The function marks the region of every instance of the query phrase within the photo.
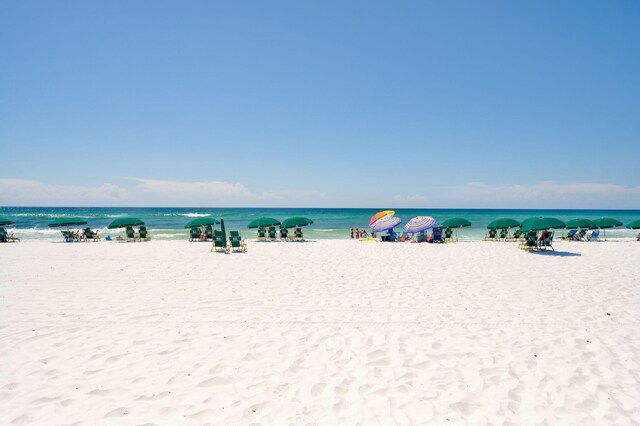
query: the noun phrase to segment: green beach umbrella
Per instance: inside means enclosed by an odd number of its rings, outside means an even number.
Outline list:
[[[8,218],[4,217],[0,217],[0,226],[3,226],[15,224],[15,221],[12,220]]]
[[[220,223],[220,221],[214,218],[210,217],[200,217],[202,218],[197,218],[192,220],[185,225],[184,228],[194,228],[218,224]]]
[[[606,229],[611,228],[618,227],[623,225],[622,222],[612,218],[601,218],[593,221],[595,225],[595,227],[602,229]]]
[[[522,222],[521,232],[538,231],[552,229],[556,229],[565,228],[566,224],[563,222],[555,218],[543,217],[531,217]]]
[[[629,223],[628,223],[626,227],[629,229],[640,229],[640,220],[636,220]]]
[[[605,242],[606,240],[606,229],[618,227],[623,225],[622,222],[612,218],[600,218],[595,220],[594,219],[595,226],[596,228],[603,229],[603,234]]]
[[[279,221],[275,219],[267,217],[262,217],[254,220],[249,223],[248,228],[258,228],[274,226],[280,225]]]
[[[521,224],[520,222],[514,219],[508,218],[501,218],[493,221],[487,225],[487,229],[506,229],[520,226]]]
[[[592,221],[588,219],[582,218],[577,218],[579,219],[574,219],[566,222],[566,228],[570,228],[569,229],[573,228],[590,229],[596,227],[596,224]]]
[[[137,218],[133,217],[121,217],[123,218],[118,218],[111,222],[108,227],[109,229],[129,227],[135,226],[144,225],[143,221]]]
[[[59,218],[48,224],[49,227],[67,227],[79,225],[83,225],[87,224],[87,221],[81,218],[77,217],[65,217],[63,218]]]
[[[227,243],[227,239],[225,227],[223,218],[220,222],[221,227],[222,241],[226,248]]]
[[[441,227],[446,228],[455,228],[466,227],[471,226],[471,222],[463,218],[452,218],[446,220],[440,224]]]
[[[313,220],[303,217],[292,217],[283,221],[280,225],[281,228],[290,228],[306,226],[310,225],[314,223]]]

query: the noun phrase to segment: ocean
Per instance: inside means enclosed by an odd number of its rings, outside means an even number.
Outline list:
[[[88,226],[100,230],[101,237],[118,235],[121,231],[107,229],[108,224],[117,217],[133,216],[143,220],[150,230],[153,238],[167,240],[183,240],[188,238],[188,230],[183,226],[193,218],[210,216],[224,219],[226,228],[241,230],[242,235],[249,238],[255,236],[255,230],[247,229],[247,224],[254,219],[263,216],[272,217],[281,221],[292,216],[304,216],[312,219],[315,223],[304,230],[306,238],[313,239],[350,238],[350,228],[363,227],[368,229],[369,218],[377,212],[385,209],[293,208],[123,208],[114,207],[104,208],[82,207],[0,207],[0,216],[12,218],[17,224],[6,227],[8,231],[25,240],[34,239],[57,240],[61,238],[60,228],[48,228],[47,224],[57,217],[76,216],[86,219]],[[518,210],[496,209],[396,209],[396,215],[402,219],[403,223],[416,216],[430,215],[440,222],[453,217],[464,217],[472,223],[471,227],[458,230],[459,240],[475,240],[482,239],[486,231],[486,225],[496,218],[507,217],[522,220],[532,216],[551,216],[565,221],[575,218],[585,218],[594,219],[602,217],[616,218],[625,224],[640,218],[640,210]],[[618,228],[606,230],[608,239],[624,238],[635,238],[639,231]],[[401,232],[402,224],[395,229]]]

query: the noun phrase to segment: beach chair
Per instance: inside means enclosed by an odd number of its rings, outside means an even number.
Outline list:
[[[266,240],[266,231],[264,228],[260,227],[257,232],[257,239],[258,241],[262,241]]]
[[[567,236],[562,237],[563,239],[570,240],[578,240],[577,229],[572,229],[565,235]]]
[[[519,247],[520,249],[529,250],[536,250],[538,249],[537,240],[537,233],[534,231],[532,231],[527,233],[524,237],[524,238],[520,243]]]
[[[453,242],[453,231],[451,228],[447,228],[445,229],[444,238],[444,242],[450,241],[448,242]]]
[[[506,229],[501,229],[499,236],[499,239],[506,241],[508,234],[508,230]]]
[[[591,232],[591,233],[587,238],[588,241],[598,241],[599,239],[599,235],[600,231],[599,230],[595,230]]]
[[[540,248],[544,250],[548,250],[549,249],[553,251],[555,251],[553,247],[552,246],[552,242],[554,233],[552,232],[548,232],[548,233],[544,239],[540,244]]]
[[[269,239],[274,240],[278,239],[277,238],[277,232],[275,228],[276,227],[270,227],[268,231],[268,235]]]
[[[289,236],[288,234],[288,230],[285,228],[281,228],[279,232],[280,238],[282,240],[287,240]]]
[[[511,238],[514,240],[517,240],[521,238],[522,236],[522,232],[518,229],[516,229],[513,234]]]
[[[487,235],[486,233],[484,240],[494,240],[496,239],[497,231],[496,229],[490,229],[488,233]]]
[[[91,228],[86,228],[84,231],[84,240],[87,241],[91,240],[94,241],[98,241],[100,240],[97,232],[92,231]]]
[[[228,243],[225,234],[220,230],[214,230],[213,237],[213,242],[211,251],[222,252],[228,252]]]
[[[296,241],[304,241],[303,232],[301,228],[296,228],[294,232],[294,237]]]
[[[127,241],[135,241],[135,233],[133,227],[126,227],[126,235]]]
[[[585,229],[581,229],[574,238],[578,241],[585,241],[588,239],[586,238],[587,230]]]
[[[142,225],[139,229],[139,239],[142,241],[149,241],[150,239],[150,237],[148,235],[148,231],[146,227],[147,226]]]
[[[200,234],[198,228],[190,228],[190,236],[189,241],[199,241],[199,238]]]
[[[210,225],[205,227],[205,241],[213,240],[213,227]]]
[[[442,228],[438,227],[434,227],[432,231],[432,236],[430,242],[433,243],[444,243]]]
[[[243,252],[247,251],[247,247],[244,240],[241,237],[239,231],[230,231],[229,236],[229,240],[231,248],[231,251],[238,252]]]
[[[0,227],[0,242],[7,242],[9,241],[9,237],[8,234],[5,229]]]

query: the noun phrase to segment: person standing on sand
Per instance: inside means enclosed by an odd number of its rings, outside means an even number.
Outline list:
[[[360,233],[359,228],[356,228],[355,234],[355,238],[358,239],[359,239],[360,235]]]
[[[353,239],[354,239],[354,230],[352,227],[350,230],[350,238]]]

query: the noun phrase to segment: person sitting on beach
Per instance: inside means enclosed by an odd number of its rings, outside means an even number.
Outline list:
[[[71,231],[71,238],[76,241],[79,241],[81,237],[78,231],[77,230],[75,231]]]
[[[538,239],[538,244],[540,247],[544,245],[544,242],[548,235],[549,235],[549,231],[547,230],[543,230],[541,233],[539,238]]]
[[[640,241],[640,232],[637,236],[637,241]]]
[[[371,237],[371,238],[375,239],[376,238],[376,234],[375,231],[372,230]]]
[[[369,238],[369,236],[366,230],[361,228],[360,233],[361,238]]]

